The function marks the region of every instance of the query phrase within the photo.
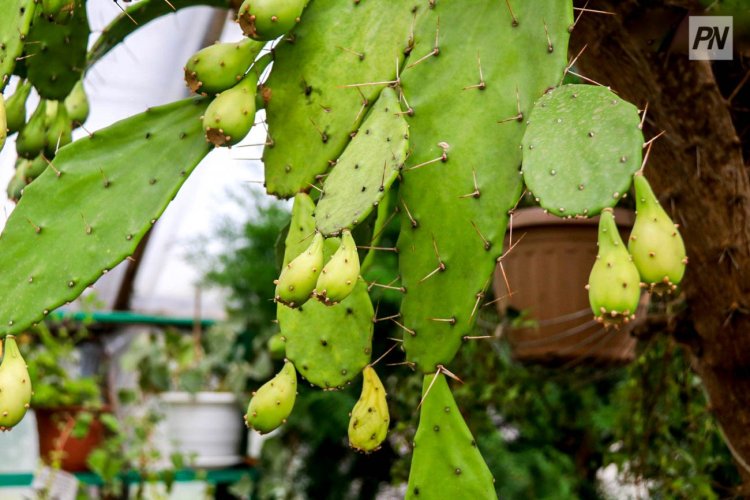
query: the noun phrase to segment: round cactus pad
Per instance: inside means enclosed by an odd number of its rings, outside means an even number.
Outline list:
[[[613,206],[627,194],[634,173],[641,166],[643,139],[638,111],[635,106],[621,99],[606,87],[587,85],[565,85],[549,92],[537,101],[532,111],[522,143],[523,153],[522,171],[525,183],[543,208],[560,217],[596,215],[604,208]]]

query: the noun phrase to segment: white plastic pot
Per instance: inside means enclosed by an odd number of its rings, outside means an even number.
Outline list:
[[[173,452],[178,452],[184,455],[190,465],[202,468],[218,468],[232,466],[242,461],[240,450],[244,429],[242,415],[235,396],[231,393],[217,392],[201,392],[193,394],[185,392],[167,392],[160,395],[161,406],[165,416],[163,423],[164,427],[164,442],[161,447],[166,458]]]

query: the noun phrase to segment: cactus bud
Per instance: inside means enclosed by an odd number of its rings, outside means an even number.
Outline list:
[[[5,104],[7,124],[8,133],[11,134],[19,131],[23,128],[26,121],[26,103],[32,87],[31,82],[25,81],[20,83],[13,94],[7,100]]]
[[[244,34],[252,39],[265,41],[274,39],[285,34],[295,26],[305,7],[307,0],[244,0],[238,12],[238,21]]]
[[[46,107],[47,101],[41,100],[26,124],[19,132],[16,142],[16,148],[18,155],[27,158],[34,158],[42,152],[45,146],[46,136]]]
[[[4,352],[0,366],[0,432],[9,430],[21,421],[25,415],[30,403],[32,392],[31,382],[26,364],[21,355],[13,336],[7,335],[4,342]]]
[[[638,271],[629,254],[619,234],[611,208],[607,208],[602,211],[599,222],[598,243],[599,250],[596,260],[589,277],[589,295],[590,303],[596,319],[606,326],[616,325],[616,327],[631,320],[638,305],[640,294],[640,283]]]
[[[351,447],[361,452],[371,452],[378,449],[386,436],[390,421],[385,389],[372,366],[368,365],[363,369],[363,385],[361,395],[354,407],[351,414],[348,431],[349,442]]]
[[[344,230],[342,233],[340,246],[323,269],[318,279],[314,293],[316,297],[327,305],[332,305],[342,301],[352,292],[359,276],[360,264],[356,244],[349,230]]]
[[[298,307],[307,301],[315,288],[320,272],[323,266],[324,257],[323,253],[324,239],[321,233],[316,233],[310,246],[283,268],[278,280],[275,296],[276,301],[292,307]]]
[[[185,78],[187,85],[195,93],[215,94],[234,87],[243,77],[264,44],[248,39],[244,39],[237,43],[217,43],[202,49],[190,57],[184,68]]]
[[[59,149],[68,144],[72,141],[72,125],[65,106],[61,101],[47,101],[46,114],[46,136],[44,152],[48,159],[53,158]]]
[[[19,157],[16,161],[14,176],[9,181],[6,191],[9,199],[15,202],[18,202],[22,194],[23,190],[28,183],[28,172],[33,162],[34,161]]]
[[[637,215],[629,241],[628,247],[642,280],[649,285],[650,290],[658,294],[671,293],[682,280],[687,261],[684,243],[680,234],[673,222],[659,203],[648,182],[642,174],[636,174],[634,179]]]
[[[257,74],[253,70],[236,85],[218,95],[209,105],[203,117],[203,126],[207,139],[216,146],[231,146],[241,141],[247,134],[253,126],[256,109],[255,104],[255,97],[257,82]]]
[[[76,128],[84,123],[88,117],[89,113],[89,104],[82,80],[79,80],[75,85],[68,96],[64,99],[64,106],[71,121],[74,129]]]
[[[255,392],[249,404],[245,419],[247,426],[263,434],[274,430],[284,423],[292,411],[296,397],[297,381],[296,371],[292,362],[286,361],[281,371],[272,379]]]

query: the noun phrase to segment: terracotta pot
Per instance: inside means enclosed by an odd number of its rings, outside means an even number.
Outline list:
[[[533,326],[510,328],[506,333],[516,358],[525,361],[561,363],[577,360],[594,360],[609,363],[626,363],[634,358],[636,341],[629,333],[632,327],[606,331],[593,318],[585,286],[597,253],[597,236],[598,218],[586,219],[563,219],[547,214],[540,208],[527,208],[515,211],[513,218],[513,239],[516,246],[503,258],[503,268],[512,292],[511,296],[498,301],[498,311],[504,315],[509,306],[528,314],[527,318],[537,323]],[[634,212],[615,208],[615,217],[625,242],[634,220]],[[508,295],[505,279],[498,264],[493,285],[496,298]],[[644,300],[637,314],[645,314]],[[506,237],[505,248],[509,248],[509,241]]]
[[[44,462],[48,464],[52,462],[52,455],[58,448],[62,450],[61,469],[71,472],[77,472],[89,470],[86,461],[90,453],[104,440],[105,432],[103,425],[97,416],[97,410],[88,410],[94,412],[94,417],[90,425],[88,434],[84,438],[78,439],[71,435],[77,416],[85,409],[78,407],[70,407],[66,408],[35,408],[39,438],[40,455]]]

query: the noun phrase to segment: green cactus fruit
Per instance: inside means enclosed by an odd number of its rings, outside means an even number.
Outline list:
[[[247,426],[263,434],[273,431],[285,422],[292,410],[295,402],[297,386],[297,374],[294,366],[291,362],[286,361],[281,371],[272,379],[264,384],[261,388],[254,392],[248,407],[245,419]]]
[[[218,95],[209,105],[203,118],[203,126],[207,140],[216,146],[230,146],[238,143],[244,138],[253,126],[256,109],[255,104],[255,97],[257,82],[257,74],[252,71],[236,85]]]
[[[281,333],[277,333],[272,336],[268,339],[267,347],[272,359],[282,359],[285,354],[285,338]]]
[[[636,174],[634,178],[637,216],[629,239],[628,248],[642,280],[648,285],[650,290],[660,295],[673,292],[681,281],[688,261],[683,240],[677,228],[660,204],[646,178],[641,174]]]
[[[7,188],[7,195],[9,199],[15,202],[18,202],[24,189],[28,183],[28,172],[33,161],[19,157],[16,162],[15,171],[13,176],[9,182]]]
[[[16,142],[16,148],[18,155],[27,158],[34,158],[42,152],[45,146],[46,138],[46,107],[47,101],[41,100],[26,124],[19,133]]]
[[[74,12],[76,3],[75,0],[41,0],[41,6],[42,14],[53,21],[58,24],[66,24],[71,18]]]
[[[598,255],[589,277],[588,288],[590,303],[596,320],[608,327],[613,326],[618,327],[634,318],[634,314],[638,305],[640,296],[640,280],[638,271],[619,234],[611,208],[604,208],[600,216],[598,235]]]
[[[3,148],[7,134],[7,124],[6,111],[4,99],[0,92],[0,151]]]
[[[89,102],[83,85],[83,81],[79,80],[75,85],[68,96],[65,98],[64,103],[65,108],[74,128],[76,128],[85,122],[89,114]]]
[[[58,101],[48,101],[46,109],[46,136],[44,152],[47,158],[50,159],[54,157],[59,149],[68,144],[72,141],[72,124],[67,112],[66,108],[62,102]]]
[[[245,0],[240,7],[238,14],[238,21],[244,34],[252,39],[265,41],[274,39],[288,33],[298,22],[308,0]]]
[[[324,263],[324,256],[323,251],[324,239],[321,233],[315,233],[313,240],[307,249],[289,263],[284,266],[277,282],[275,297],[276,301],[294,308],[303,304],[308,300],[316,286],[318,278]]]
[[[190,57],[184,68],[185,78],[187,85],[193,92],[207,94],[216,94],[229,89],[236,85],[244,76],[263,46],[263,44],[249,39],[245,39],[236,43],[217,43],[202,49]]]
[[[313,293],[319,300],[327,305],[337,304],[349,296],[357,282],[360,270],[360,263],[356,244],[349,230],[344,230],[342,233],[340,246],[322,270]]]
[[[25,180],[27,184],[30,183],[38,177],[45,171],[49,164],[49,160],[44,157],[44,155],[40,155],[32,160],[25,160],[29,162],[25,170]]]
[[[0,364],[0,431],[6,431],[10,430],[23,419],[29,406],[32,394],[31,382],[26,364],[20,352],[13,336],[9,335],[5,337],[3,358]]]
[[[26,121],[26,102],[30,93],[32,86],[30,82],[24,81],[18,85],[13,95],[10,96],[5,103],[6,116],[8,133],[11,134],[20,131],[23,127]]]
[[[378,450],[387,434],[390,420],[385,389],[372,366],[368,365],[363,369],[363,383],[361,395],[351,412],[348,430],[349,445],[356,450],[367,453]]]

